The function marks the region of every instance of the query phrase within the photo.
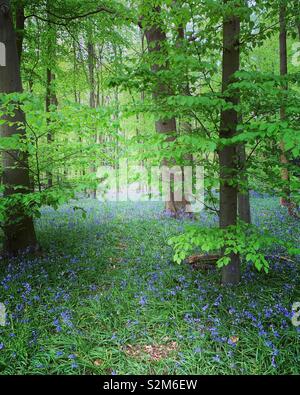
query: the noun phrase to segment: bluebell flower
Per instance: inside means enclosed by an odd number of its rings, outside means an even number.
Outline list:
[[[141,306],[145,306],[147,303],[147,298],[145,296],[141,296],[139,302],[139,303]]]
[[[211,359],[216,362],[221,362],[220,356],[218,354],[216,355]]]

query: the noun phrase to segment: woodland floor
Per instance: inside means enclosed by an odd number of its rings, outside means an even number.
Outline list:
[[[85,219],[80,210],[73,210],[71,206],[65,206],[57,211],[45,207],[36,226],[43,253],[42,257],[3,261],[0,266],[0,302],[5,302],[8,314],[7,326],[0,327],[0,374],[267,374],[300,374],[300,327],[294,327],[291,322],[291,305],[300,299],[300,267],[298,262],[280,261],[280,251],[269,251],[272,269],[269,274],[258,273],[250,267],[243,267],[243,284],[233,290],[220,287],[218,273],[193,271],[187,264],[178,265],[172,262],[172,251],[167,242],[169,237],[179,232],[186,220],[176,220],[161,214],[162,206],[156,203],[115,203],[105,204],[87,200],[73,203],[84,207],[87,213]],[[284,210],[279,207],[277,199],[256,198],[252,201],[254,222],[299,246],[300,242],[299,223],[287,217]],[[216,220],[203,211],[200,220],[211,224]]]

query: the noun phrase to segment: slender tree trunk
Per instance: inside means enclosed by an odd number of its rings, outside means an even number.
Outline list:
[[[119,126],[120,108],[119,89],[117,85],[114,90],[114,101],[113,99],[115,109],[114,113],[112,117],[115,122],[115,134],[116,138],[112,137],[112,141],[114,141],[113,156],[113,165],[116,170],[117,182],[117,186],[116,184],[117,190],[116,189],[117,199],[119,199],[120,194],[121,190],[124,186],[120,184],[121,179],[120,178],[120,165],[119,161],[120,151],[120,133]],[[117,46],[113,46],[113,51],[114,59],[116,62],[118,55],[118,53]],[[110,103],[110,99],[109,97],[109,101]]]
[[[101,66],[102,60],[102,56],[103,46],[97,46],[97,50],[98,58],[96,64],[96,74],[97,84],[96,103],[96,107],[100,107],[100,106],[102,103],[102,69],[101,71],[102,64]]]
[[[55,90],[55,75],[52,69],[56,53],[56,33],[53,28],[53,27],[49,22],[48,27],[48,33],[49,35],[48,39],[48,43],[47,54],[49,58],[48,61],[48,65],[46,73],[46,112],[48,116],[47,121],[48,130],[47,139],[48,144],[50,145],[53,143],[54,137],[53,131],[51,129],[51,122],[49,117],[53,106],[58,107],[58,102]],[[53,176],[51,171],[47,171],[47,180],[48,188],[51,188],[53,185]],[[47,0],[47,13],[50,8],[49,2]],[[49,13],[48,16],[49,19]]]
[[[140,135],[141,130],[143,130],[145,121],[144,119],[144,115],[137,112],[136,117],[137,126],[136,129],[136,136]],[[145,49],[145,35],[143,29],[140,28],[139,31],[141,47],[141,57],[145,56],[144,55]],[[141,192],[147,191],[148,187],[143,181],[144,180],[140,180],[138,189],[140,193]],[[142,103],[144,103],[145,97],[145,92],[143,88],[140,94],[140,99]],[[140,161],[139,165],[143,168],[145,168],[145,159],[144,159]],[[141,140],[140,145],[141,145],[140,150],[143,151],[142,144],[143,146],[143,142]],[[141,129],[141,124],[143,125]]]
[[[90,42],[88,44],[88,61],[89,77],[90,91],[89,100],[89,104],[91,108],[95,108],[96,106],[95,82],[95,53],[94,44]]]
[[[142,52],[142,56],[144,56],[145,50],[145,33],[141,27],[140,28],[141,45]],[[145,93],[144,89],[142,89],[141,94],[141,101],[144,102],[145,100]]]
[[[74,95],[74,99],[75,103],[80,103],[79,97],[79,93],[77,91],[77,81],[78,75],[77,58],[76,43],[74,39],[73,41],[73,83]]]
[[[53,73],[52,72],[50,68],[47,68],[47,78],[46,99],[46,112],[49,116],[52,110],[52,106],[58,107],[58,102],[57,97],[55,93],[54,83],[55,81],[55,74]],[[54,135],[51,129],[51,122],[49,118],[48,117],[47,122],[48,128],[49,130],[47,134],[47,141],[50,146],[52,144],[54,139]],[[49,188],[53,186],[53,176],[51,171],[47,171],[47,183]]]
[[[73,41],[73,71],[74,77],[73,82],[74,96],[74,100],[76,104],[81,104],[81,102],[80,89],[77,90],[77,81],[78,71],[77,54],[76,43],[74,39]],[[79,172],[80,176],[85,176],[85,167],[84,163],[81,167],[81,171],[80,169]],[[83,141],[81,136],[79,136],[79,142],[81,145]],[[84,190],[84,194],[86,197],[87,193],[87,191],[85,188]],[[81,149],[80,154],[82,154],[82,150]]]
[[[155,19],[151,26],[145,28],[145,35],[148,46],[148,52],[151,54],[161,54],[161,57],[167,55],[164,46],[166,45],[167,41],[166,33],[162,30],[161,23],[156,22],[158,21],[161,10],[159,6],[153,7],[152,5],[151,10],[151,17]],[[171,174],[169,181],[167,188],[169,199],[165,203],[165,209],[175,215],[181,211],[185,211],[187,203],[183,196],[181,201],[175,200],[174,187],[174,174]],[[165,142],[171,142],[176,140],[176,123],[175,116],[167,119],[161,119],[155,122],[156,132],[166,136]],[[166,83],[160,80],[153,89],[153,99],[156,100],[171,93]],[[169,69],[168,63],[166,62],[162,65],[156,64],[152,64],[151,68],[154,73],[158,73],[160,71]],[[175,160],[163,159],[162,162],[162,166],[171,167],[176,165]]]
[[[22,88],[19,58],[17,49],[16,36],[13,25],[12,17],[9,0],[5,0],[1,2],[0,11],[0,42],[4,42],[6,49],[6,59],[7,63],[5,67],[0,67],[0,93],[7,93],[22,92]],[[10,204],[6,211],[5,215],[6,219],[3,227],[4,235],[4,252],[10,254],[16,254],[21,251],[28,249],[37,249],[37,241],[34,228],[33,219],[25,213],[24,206],[20,203]],[[21,193],[25,194],[30,192],[30,185],[28,161],[28,153],[20,150],[10,150],[3,153],[3,181],[5,188],[3,197],[12,198]],[[25,115],[19,106],[15,111],[14,115],[6,115],[1,118],[7,123],[0,125],[1,137],[9,137],[18,134],[25,138]],[[20,129],[20,124],[24,126]]]
[[[281,156],[280,154],[280,161],[282,166],[281,175],[282,180],[284,184],[283,191],[283,196],[280,201],[282,206],[287,207],[289,216],[299,217],[295,210],[297,206],[292,200],[291,196],[290,181],[290,176],[288,168],[289,162],[285,149],[285,145],[282,140],[280,143]],[[288,74],[287,45],[287,33],[286,10],[286,0],[281,0],[280,5],[279,13],[280,31],[279,39],[280,61],[280,73],[281,77],[286,77]],[[282,104],[280,110],[280,118],[283,122],[286,118],[286,111],[285,106],[286,105]],[[300,22],[299,24],[300,17],[297,15],[296,21],[299,35],[300,40]],[[288,83],[283,81],[282,86],[282,91],[288,91]],[[299,4],[298,7],[299,10]]]
[[[187,69],[185,74],[183,83],[180,89],[182,95],[191,96],[190,88],[188,80],[188,69]],[[179,47],[180,48],[183,44],[186,38],[185,37],[185,31],[183,26],[179,26],[178,30],[177,43],[177,47]],[[192,131],[192,127],[191,123],[187,121],[183,121],[181,125],[182,125],[182,129],[185,135],[186,134],[190,134]],[[191,154],[186,154],[184,158],[185,163],[187,166],[191,166],[193,170],[193,155]],[[192,208],[190,202],[190,197],[185,194],[184,197],[186,204],[186,210],[184,211],[192,213]],[[184,182],[184,167],[182,167],[183,180]],[[192,183],[193,181],[193,176],[191,181]],[[175,3],[174,1],[175,5],[178,5]]]
[[[104,97],[103,76],[103,59],[104,45],[99,45],[98,48],[98,52],[97,73],[97,107],[101,107],[103,108],[105,104],[104,101]],[[98,144],[103,148],[101,149],[105,150],[105,142],[104,137],[100,132],[97,138]],[[100,166],[104,165],[104,159],[101,159]]]
[[[90,108],[95,109],[96,107],[96,93],[95,72],[95,48],[93,43],[89,41],[88,44],[88,65],[89,75],[90,95],[89,102]],[[89,193],[90,197],[96,199],[97,191],[94,187],[93,189],[91,189]],[[94,174],[96,171],[96,165],[94,159],[90,167],[90,172]],[[96,145],[97,142],[97,134],[95,130],[95,134],[93,136],[93,140]]]
[[[239,144],[237,148],[238,159],[239,167],[242,168],[242,173],[241,177],[244,185],[246,185],[246,189],[242,192],[239,191],[238,196],[238,210],[239,218],[243,221],[249,224],[251,224],[251,216],[250,199],[250,195],[248,185],[248,178],[246,172],[245,165],[246,167],[246,152],[245,145],[243,144]]]
[[[226,228],[229,226],[237,224],[237,208],[238,188],[236,184],[232,184],[232,180],[236,178],[237,166],[237,149],[236,145],[233,144],[222,147],[219,152],[220,168],[220,228]],[[239,38],[240,34],[240,19],[234,15],[223,20],[223,55],[222,78],[222,91],[225,92],[230,84],[233,80],[233,74],[239,70],[240,58]],[[220,138],[225,139],[230,139],[236,134],[236,130],[238,123],[238,113],[234,110],[226,110],[221,112]],[[222,281],[223,285],[236,284],[240,283],[240,259],[239,255],[232,253],[230,263],[222,268]],[[238,104],[238,93],[232,93],[226,100],[234,104]],[[228,4],[228,0],[223,1]]]
[[[280,11],[279,15],[280,25],[279,46],[280,54],[280,74],[283,78],[288,74],[287,56],[287,42],[286,19],[286,9],[283,3],[280,6]],[[284,206],[289,207],[290,203],[289,197],[290,193],[288,183],[289,185],[289,173],[287,168],[288,162],[285,151],[284,143],[282,140],[280,143],[280,148],[281,152],[280,161],[282,165],[281,175],[282,179],[287,185],[283,191],[285,196],[281,198],[281,205]],[[281,104],[280,113],[280,119],[284,121],[286,117],[285,106]],[[283,83],[282,88],[284,91],[288,89],[287,83]]]

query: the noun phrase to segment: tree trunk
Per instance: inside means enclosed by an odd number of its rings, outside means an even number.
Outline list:
[[[220,168],[220,227],[223,228],[237,224],[237,206],[238,188],[235,182],[233,185],[231,180],[236,179],[237,165],[237,148],[235,144],[231,144],[222,147],[219,152]],[[233,80],[233,74],[239,70],[240,58],[239,38],[240,32],[240,21],[238,17],[234,16],[230,16],[223,20],[223,51],[222,74],[222,92],[225,92]],[[236,111],[232,109],[221,112],[220,138],[225,139],[230,139],[236,134],[236,130],[238,123],[238,115]],[[230,263],[222,268],[222,285],[237,284],[240,282],[240,259],[239,255],[232,253],[230,259]],[[234,104],[238,104],[238,92],[235,92],[225,99]],[[228,4],[228,0],[223,1]]]
[[[96,107],[96,94],[95,73],[95,48],[93,43],[89,41],[88,44],[88,63],[89,77],[90,93],[89,102],[90,108],[95,109]],[[96,199],[97,192],[98,191],[94,188],[89,191],[89,197]],[[97,171],[95,162],[94,160],[90,167],[90,172],[93,174]],[[97,136],[96,131],[93,136],[93,140],[96,145],[97,141]]]
[[[96,107],[100,107],[100,105],[103,109],[105,105],[104,93],[103,80],[103,61],[104,57],[103,55],[104,49],[104,45],[99,45],[97,49],[98,49],[98,57],[96,66],[97,68],[97,92]],[[105,141],[104,137],[100,131],[99,135],[98,132],[96,138],[98,143],[105,153]],[[105,159],[100,158],[102,159],[98,162],[100,166],[101,166],[105,165],[104,160]]]
[[[145,30],[145,35],[148,46],[148,52],[151,54],[160,54],[163,58],[165,51],[164,46],[167,41],[166,33],[162,29],[161,24],[154,21],[151,26],[147,26]],[[166,187],[167,194],[169,198],[165,203],[165,209],[175,215],[180,212],[185,211],[187,204],[184,195],[180,202],[177,198],[175,202],[174,183],[174,176],[172,173],[169,180],[169,177],[165,177],[165,182],[169,184]],[[176,122],[175,117],[167,119],[159,119],[155,124],[156,132],[166,136],[165,142],[173,142],[176,138]],[[153,99],[156,100],[171,93],[166,83],[160,80],[153,89]],[[151,68],[154,73],[168,69],[168,63],[166,62],[162,65],[152,64]],[[153,7],[152,5],[151,10],[151,17],[155,16],[154,19],[158,18],[161,10],[159,6]],[[175,160],[162,159],[162,165],[168,167],[172,167],[176,165]]]
[[[279,19],[280,21],[279,49],[280,53],[280,74],[283,78],[288,74],[287,57],[287,42],[286,19],[286,10],[285,5],[281,4],[280,7]],[[290,193],[288,183],[289,185],[289,173],[287,168],[288,162],[285,152],[284,142],[282,140],[280,143],[280,148],[281,152],[280,161],[282,165],[281,175],[282,179],[287,185],[283,191],[285,196],[281,198],[281,205],[284,206],[289,207],[290,203],[289,197]],[[280,119],[284,121],[286,117],[285,108],[283,104],[280,109]],[[288,89],[287,83],[283,83],[282,88],[284,91]]]
[[[183,83],[180,88],[180,93],[183,95],[187,96],[191,96],[190,88],[188,80],[188,69],[186,69],[186,72],[184,76],[183,75],[184,79]],[[182,25],[178,27],[177,34],[178,32],[177,41],[177,47],[180,48],[184,42],[185,38],[185,31],[183,26]],[[181,123],[184,134],[190,134],[192,131],[192,127],[191,123],[187,121],[184,121]],[[192,207],[190,201],[191,197],[187,196],[186,192],[185,190],[184,198],[186,203],[186,207],[185,211],[188,212],[192,213]],[[184,158],[184,161],[186,165],[192,167],[193,170],[193,155],[191,154],[186,154]],[[184,167],[182,167],[183,181],[184,183]],[[193,176],[191,181],[192,183],[193,181]],[[175,3],[174,1],[175,5],[177,5],[176,1]]]
[[[73,41],[73,83],[74,95],[74,99],[75,103],[80,103],[80,96],[78,91],[77,93],[77,78],[78,74],[77,59],[76,43],[74,39]]]
[[[0,11],[0,42],[4,42],[6,49],[6,67],[0,67],[0,93],[7,93],[22,92],[22,86],[20,72],[20,67],[15,34],[9,0],[6,0],[1,2]],[[27,215],[21,202],[10,204],[6,211],[5,215],[6,219],[3,227],[4,235],[4,252],[10,254],[16,254],[27,249],[37,249],[37,241],[34,228],[33,219]],[[17,194],[25,194],[30,192],[30,185],[28,161],[28,153],[21,150],[10,150],[3,153],[3,181],[5,188],[3,197],[10,198],[16,197]],[[25,115],[18,106],[13,115],[6,115],[1,118],[7,123],[0,125],[1,137],[10,137],[17,134],[25,138]],[[24,126],[20,129],[20,124]]]
[[[291,199],[290,182],[290,176],[288,168],[289,162],[285,149],[285,145],[282,140],[280,143],[281,156],[280,154],[280,161],[282,166],[281,173],[281,177],[284,184],[283,191],[283,196],[280,201],[281,205],[287,208],[290,216],[294,216],[295,214],[294,210],[295,206]],[[287,39],[286,16],[286,7],[284,1],[280,5],[279,15],[280,29],[279,41],[280,61],[280,76],[285,78],[288,74],[287,47]],[[280,118],[283,122],[286,118],[286,110],[284,104],[282,104],[280,110]],[[282,90],[287,92],[288,88],[288,83],[283,81],[282,86]]]
[[[51,145],[54,139],[54,135],[51,129],[51,122],[49,118],[53,106],[58,107],[58,102],[56,94],[54,85],[55,81],[55,75],[52,69],[53,63],[55,62],[56,50],[56,33],[53,29],[53,26],[48,22],[48,33],[49,35],[48,40],[48,44],[47,53],[49,58],[48,61],[48,65],[46,73],[46,112],[48,116],[47,121],[48,130],[47,139],[48,144]],[[47,180],[48,188],[51,188],[53,185],[53,176],[51,171],[47,171]],[[50,7],[48,0],[47,0],[47,14],[49,19],[48,9],[49,11]],[[48,165],[51,166],[51,164]]]
[[[47,68],[47,78],[46,99],[46,112],[49,116],[52,110],[52,106],[53,106],[57,107],[58,103],[57,97],[54,89],[55,75],[51,70],[50,68]],[[52,144],[54,138],[53,133],[51,130],[51,123],[48,117],[47,122],[47,123],[49,130],[47,134],[47,140],[48,144]],[[53,185],[53,176],[51,171],[47,171],[47,180],[48,188],[52,187]]]
[[[239,218],[243,221],[249,224],[251,224],[251,218],[250,197],[248,185],[248,178],[247,176],[245,167],[246,163],[246,152],[245,145],[243,144],[239,144],[237,148],[237,150],[239,166],[242,170],[242,174],[241,176],[243,183],[244,184],[245,184],[247,189],[241,192],[239,190],[238,197],[238,210]]]

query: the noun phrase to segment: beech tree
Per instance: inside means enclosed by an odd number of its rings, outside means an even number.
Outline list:
[[[161,72],[169,69],[169,66],[167,58],[168,54],[167,47],[168,45],[166,33],[163,29],[161,17],[160,15],[161,11],[161,6],[148,6],[149,15],[144,15],[142,19],[145,22],[144,31],[147,42],[149,54],[159,59],[159,63],[152,60],[151,69],[154,74],[159,75],[153,85],[153,98],[155,102],[159,102],[160,99],[172,94],[168,85],[161,76]],[[163,180],[167,183],[167,192],[169,199],[165,203],[166,210],[176,215],[179,212],[184,212],[188,204],[187,200],[183,193],[181,201],[175,200],[175,184],[174,182],[175,178],[172,172],[168,181],[167,179]],[[175,117],[169,117],[171,118],[159,119],[155,122],[155,128],[157,133],[165,135],[166,137],[165,141],[171,142],[176,140],[177,128]],[[163,158],[161,165],[171,167],[176,166],[176,160]]]
[[[20,197],[24,194],[31,193],[30,186],[28,159],[28,153],[20,149],[10,150],[2,152],[2,157],[4,193],[4,197],[10,198],[7,203],[3,228],[4,234],[4,252],[11,254],[15,254],[22,250],[37,248],[37,241],[32,217],[28,215]],[[16,36],[14,28],[11,9],[9,0],[6,0],[1,2],[0,11],[0,42],[4,43],[6,50],[6,67],[0,67],[0,94],[15,94],[22,93],[22,87],[20,71],[20,63],[17,49]],[[25,121],[25,115],[16,100],[11,99],[14,109],[1,117],[2,121],[0,127],[1,137],[5,137],[10,138],[18,134],[22,140],[26,134]]]
[[[51,113],[58,105],[58,101],[57,96],[55,90],[55,73],[53,69],[55,64],[56,50],[56,32],[54,26],[48,22],[47,25],[47,57],[48,65],[46,71],[46,95],[45,104],[47,116],[48,131],[47,136],[47,140],[48,144],[52,143],[54,138],[54,134],[51,128]],[[53,186],[53,175],[51,171],[47,171],[47,184],[49,188]],[[50,5],[48,0],[46,5],[47,11],[47,15],[48,21],[50,18]]]
[[[288,75],[288,66],[287,43],[287,4],[286,0],[279,0],[279,24],[280,28],[279,37],[279,47],[280,69],[280,75],[282,79],[281,85],[283,93],[288,94],[288,83],[287,79]],[[287,207],[288,212],[290,216],[297,216],[295,209],[296,206],[291,195],[290,178],[289,166],[290,162],[286,150],[284,141],[280,141],[280,160],[282,168],[281,171],[281,175],[283,183],[283,195],[280,201],[282,206]],[[280,108],[280,119],[283,123],[287,119],[286,112],[285,99],[284,94]]]
[[[88,76],[90,89],[89,96],[89,102],[90,108],[95,109],[97,104],[96,99],[96,88],[95,69],[95,65],[96,61],[95,56],[95,46],[93,42],[92,43],[92,38],[91,36],[87,43],[88,57]],[[95,199],[96,197],[96,189],[94,188],[89,191],[90,198],[91,197]],[[90,171],[93,175],[96,171],[96,164],[91,162]],[[97,142],[97,132],[95,129],[94,133],[93,138],[95,145]]]
[[[280,74],[284,79],[287,75],[288,70],[287,59],[287,40],[286,17],[286,8],[285,1],[280,0],[279,9],[279,13],[280,33],[279,37],[280,69]],[[282,166],[282,178],[285,184],[285,187],[283,192],[285,196],[281,198],[281,205],[288,207],[289,212],[291,213],[291,207],[289,185],[289,172],[287,167],[288,161],[285,150],[284,142],[282,140],[280,143],[281,154],[280,159]],[[281,121],[284,121],[286,117],[285,112],[285,107],[282,103],[280,110],[280,117]],[[282,85],[282,89],[287,90],[288,88],[287,83],[283,81]]]
[[[240,178],[243,183],[244,184],[239,186],[238,201],[238,210],[239,218],[243,221],[249,224],[251,223],[251,217],[250,196],[246,165],[247,167],[247,158],[245,144],[239,144],[237,147],[237,157],[239,165]]]
[[[224,140],[224,145],[219,149],[220,169],[220,227],[223,228],[237,224],[238,213],[237,209],[238,193],[238,187],[235,181],[238,169],[237,152],[237,148],[236,144],[226,144],[226,139],[230,139],[236,134],[238,122],[238,112],[234,109],[223,110],[221,114],[220,133],[220,138]],[[222,72],[222,91],[227,102],[233,105],[238,105],[238,92],[234,91],[229,91],[230,85],[234,80],[234,74],[239,70],[240,64],[240,45],[239,41],[240,29],[240,21],[239,16],[230,14],[230,15],[225,14],[223,24],[223,49]],[[237,284],[240,280],[240,258],[238,254],[231,253],[229,264],[223,267],[222,272],[222,284]],[[224,0],[224,6],[230,4],[230,0]]]

